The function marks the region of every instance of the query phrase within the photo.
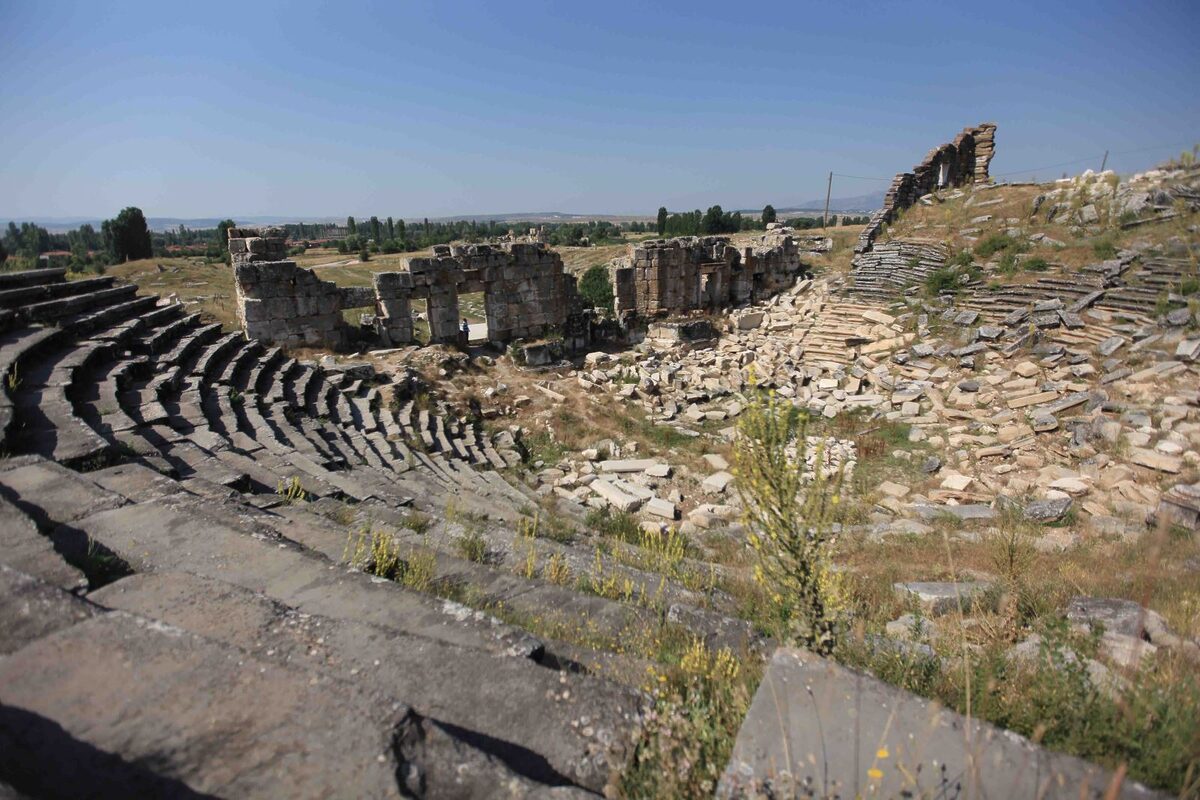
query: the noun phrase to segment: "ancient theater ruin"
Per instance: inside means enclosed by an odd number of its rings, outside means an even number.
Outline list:
[[[415,258],[304,268],[290,258],[283,230],[231,227],[232,274],[217,260],[155,258],[108,275],[74,275],[61,268],[0,272],[0,796],[140,796],[493,798],[915,796],[1166,798],[1134,781],[1174,774],[1136,773],[1135,747],[1102,765],[1067,754],[1073,728],[1046,743],[1039,722],[987,711],[1039,681],[1121,720],[1140,669],[1192,675],[1200,662],[1193,603],[1200,527],[1200,244],[1200,164],[1174,163],[1127,178],[1090,173],[1045,184],[998,185],[989,175],[996,127],[970,127],[897,178],[867,228],[809,235],[780,224],[727,236],[653,238],[640,227],[609,248],[550,248],[540,227],[504,243],[439,245]],[[759,562],[745,447],[767,398],[795,428],[773,453],[786,468],[781,519],[799,520],[793,544],[837,533],[828,557],[835,658],[789,646]],[[1136,726],[1136,746],[1169,763],[1171,713]],[[586,308],[571,270],[612,278],[611,308]],[[487,343],[462,340],[464,295],[482,293]],[[933,675],[925,698],[878,679],[901,664],[907,675]],[[828,500],[829,518],[793,512],[809,496]],[[989,677],[987,704],[953,708]],[[1159,682],[1153,706],[1189,708]],[[554,350],[536,363],[518,350]]]

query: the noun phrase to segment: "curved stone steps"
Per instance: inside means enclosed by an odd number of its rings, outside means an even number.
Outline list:
[[[8,288],[0,288],[0,308],[15,309],[22,306],[89,293],[98,290],[112,288],[114,281],[113,277],[99,277],[68,282],[64,281],[45,283],[40,282]]]
[[[131,285],[123,285],[83,294],[48,300],[21,306],[17,311],[19,318],[29,322],[56,323],[60,320],[75,317],[89,318],[102,309],[134,300],[138,287]]]

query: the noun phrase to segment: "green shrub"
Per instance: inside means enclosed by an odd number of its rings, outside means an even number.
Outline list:
[[[1117,249],[1110,235],[1100,238],[1093,242],[1092,247],[1094,253],[1096,257],[1102,260],[1107,260],[1115,258],[1117,254]]]
[[[973,259],[970,249],[962,249],[955,253],[947,262],[947,266],[967,268],[973,266]]]
[[[959,287],[959,275],[953,268],[942,268],[933,271],[928,274],[925,281],[925,292],[927,296],[935,297],[944,292],[956,292]]]
[[[631,514],[619,511],[612,511],[608,509],[593,509],[586,515],[584,523],[587,528],[604,537],[613,538],[630,543],[638,543],[641,527],[636,518]]]
[[[997,252],[1011,248],[1016,244],[1015,240],[1006,234],[1000,233],[990,235],[975,246],[974,251],[977,256],[984,259],[989,258]]]
[[[583,275],[578,283],[578,292],[590,307],[602,309],[610,314],[614,308],[614,291],[607,267],[600,265],[589,268]]]
[[[1024,261],[1021,266],[1028,271],[1041,272],[1046,271],[1049,267],[1049,263],[1044,259],[1040,257],[1033,257]]]

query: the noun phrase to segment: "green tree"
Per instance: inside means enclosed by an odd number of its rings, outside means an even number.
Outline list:
[[[382,238],[382,230],[381,223],[377,216],[371,216],[369,223],[372,238],[374,242],[379,243]]]
[[[590,268],[584,273],[579,282],[578,288],[580,296],[593,308],[600,308],[610,313],[613,311],[614,295],[613,288],[608,269],[602,265],[597,265]]]
[[[768,204],[764,208],[762,212],[762,222],[764,226],[777,221],[776,212],[772,205]]]
[[[2,241],[0,241],[0,265],[4,264],[8,257],[8,253]]]
[[[357,233],[357,228],[355,220],[353,216],[347,216],[346,226],[348,234],[353,235]]]
[[[390,240],[395,240],[395,227],[393,218],[389,216],[386,221],[387,239]]]
[[[714,205],[706,211],[701,221],[700,232],[704,234],[715,234],[723,232],[724,226],[724,213],[722,209],[719,205]]]
[[[230,228],[236,227],[236,223],[231,219],[225,219],[218,223],[216,230],[217,244],[223,253],[228,253],[228,232]]]
[[[116,263],[131,260],[150,258],[153,253],[151,237],[143,212],[138,207],[126,207],[114,219],[103,221],[102,232],[107,250]]]
[[[665,234],[668,220],[668,212],[666,207],[659,207],[657,214],[657,232],[659,236],[663,236]]]

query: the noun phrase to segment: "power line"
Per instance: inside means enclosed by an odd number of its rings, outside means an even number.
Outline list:
[[[862,180],[891,182],[895,178],[879,178],[859,176],[840,174],[842,173],[833,173],[834,177],[838,177]]]

